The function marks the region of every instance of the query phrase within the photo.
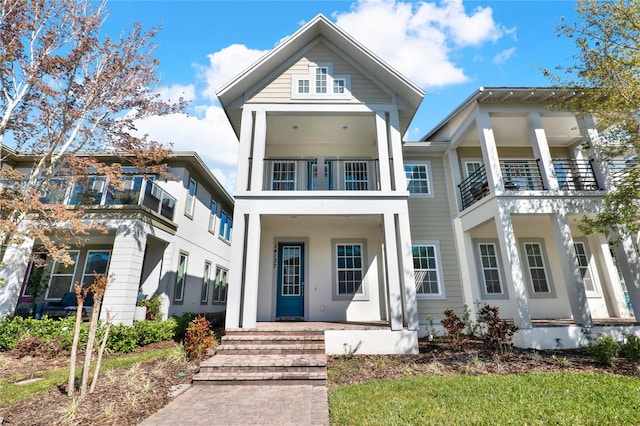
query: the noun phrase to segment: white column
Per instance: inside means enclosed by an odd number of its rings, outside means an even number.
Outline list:
[[[380,189],[383,191],[391,191],[391,176],[390,171],[389,148],[387,134],[387,129],[385,113],[384,111],[378,111],[375,116],[377,148],[379,163],[379,174],[378,178],[380,183]]]
[[[242,112],[241,130],[240,131],[238,159],[236,190],[243,193],[249,189],[249,160],[251,156],[251,149],[253,134],[253,112],[245,107]]]
[[[244,285],[244,298],[242,318],[242,328],[252,328],[256,327],[259,278],[259,266],[261,230],[260,216],[257,212],[249,214],[247,235],[246,254],[246,267]]]
[[[588,327],[592,326],[592,320],[586,294],[586,290],[582,281],[578,260],[576,255],[570,227],[567,219],[564,214],[553,214],[551,217],[551,225],[563,275],[564,282],[566,287],[574,321],[576,324]]]
[[[471,317],[475,318],[477,309],[475,301],[482,299],[479,292],[480,286],[478,280],[478,275],[475,262],[473,243],[470,232],[463,230],[461,219],[455,218],[453,221],[453,228],[455,236],[456,251],[457,255],[462,284],[462,293],[463,303],[467,305],[468,310],[470,311]]]
[[[245,218],[245,214],[242,208],[242,202],[238,201],[234,208],[233,227],[233,237],[231,243],[230,263],[229,270],[228,289],[225,320],[225,326],[228,330],[240,327],[240,317],[242,301],[242,293],[244,269],[246,229]]]
[[[608,241],[605,235],[598,233],[591,236],[590,240],[595,242],[591,244],[593,248],[594,255],[598,261],[598,268],[604,280],[603,287],[606,285],[606,289],[602,289],[608,293],[611,304],[613,310],[612,314],[617,317],[624,318],[630,317],[630,313],[628,309],[618,271],[610,251]]]
[[[445,167],[448,162],[450,175],[452,179],[456,203],[455,204],[456,212],[462,211],[462,196],[459,189],[458,184],[462,183],[462,176],[460,172],[459,159],[456,150],[452,150],[447,151],[445,155]]]
[[[480,141],[489,189],[493,192],[495,190],[500,191],[504,191],[504,186],[494,134],[491,125],[491,121],[488,112],[479,110],[476,118],[478,133]]]
[[[405,296],[406,322],[408,330],[418,330],[419,326],[419,320],[416,289],[415,276],[413,265],[412,242],[411,238],[409,216],[408,211],[403,211],[398,214],[398,227],[400,239],[399,240],[400,248],[399,252],[401,257],[403,276],[403,285]]]
[[[402,330],[403,326],[403,316],[402,301],[401,284],[399,272],[398,255],[395,221],[394,215],[390,213],[384,213],[383,218],[384,238],[385,256],[387,265],[387,269],[390,325],[392,330]]]
[[[599,136],[596,123],[592,115],[584,114],[577,117],[578,126],[584,142],[590,146],[590,155],[594,161],[591,161],[592,168],[596,179],[599,185],[603,189],[610,190],[613,185],[613,181],[608,171],[607,164],[603,162],[601,157],[597,154],[597,150],[593,149],[598,143]]]
[[[509,299],[514,305],[514,321],[519,328],[524,329],[530,329],[532,326],[527,293],[523,272],[522,264],[518,253],[517,244],[510,214],[500,208],[498,213],[495,217],[496,226],[503,264],[506,268],[505,274],[506,282],[509,293]]]
[[[172,286],[172,281],[175,281],[175,268],[177,268],[177,259],[174,260],[175,242],[170,242],[164,251],[161,269],[160,287],[161,309],[161,314],[163,319],[167,319],[169,316],[169,310],[171,303],[171,297],[170,293]]]
[[[266,110],[256,111],[252,159],[251,184],[251,191],[262,191],[263,187],[264,167],[264,161],[266,145]]]
[[[636,250],[630,237],[623,237],[619,245],[615,247],[616,258],[622,274],[624,278],[626,286],[631,302],[632,307],[635,314],[636,322],[639,322],[640,314],[640,259]]]
[[[141,224],[133,222],[128,222],[120,225],[116,231],[108,273],[112,280],[108,285],[103,299],[100,318],[106,321],[106,314],[109,310],[115,323],[123,323],[127,325],[132,325],[144,259],[144,255],[147,236],[146,230],[136,229]]]
[[[391,147],[391,153],[393,160],[393,174],[395,182],[395,190],[401,191],[405,191],[407,187],[402,150],[402,136],[400,132],[400,126],[398,113],[397,109],[392,109],[389,113],[389,143]]]
[[[0,268],[0,277],[5,281],[0,283],[0,318],[13,315],[19,299],[25,274],[29,263],[29,258],[34,244],[34,240],[26,237],[21,244],[12,244],[7,247],[2,261],[3,265]]]
[[[527,115],[527,124],[530,138],[535,156],[537,157],[543,183],[548,190],[558,190],[559,188],[548,143],[540,115],[538,112],[532,112]]]

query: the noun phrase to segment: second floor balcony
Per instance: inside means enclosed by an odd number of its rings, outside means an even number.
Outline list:
[[[529,159],[517,160],[499,160],[501,170],[504,190],[509,192],[516,191],[544,191],[549,190],[546,186],[540,169],[539,160]],[[596,179],[590,160],[573,160],[561,158],[563,159],[553,159],[554,174],[560,191],[595,191],[603,189]],[[462,209],[465,209],[491,193],[485,168],[482,164],[458,185],[462,203]]]
[[[305,158],[303,159],[266,159],[264,166],[263,191],[375,191],[380,190],[378,159],[339,159]]]

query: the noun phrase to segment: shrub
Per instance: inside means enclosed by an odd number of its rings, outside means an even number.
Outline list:
[[[160,317],[161,303],[162,303],[160,297],[157,295],[155,295],[149,299],[143,299],[137,303],[140,306],[144,306],[147,308],[146,315],[148,320],[157,320],[161,319]]]
[[[198,316],[193,319],[187,328],[184,341],[184,348],[187,354],[190,359],[202,359],[206,354],[208,349],[214,347],[215,343],[214,335],[210,328],[210,322],[205,318],[201,316]]]
[[[602,334],[598,334],[595,339],[591,340],[588,345],[588,352],[595,360],[604,365],[611,366],[614,360],[618,355],[620,348],[618,342],[611,336]]]
[[[17,317],[11,318],[6,317],[0,320],[0,350],[4,351],[13,349],[16,345],[19,335],[23,328],[21,323],[23,319],[21,317]]]
[[[133,327],[135,330],[137,337],[137,343],[140,347],[149,344],[171,339],[175,336],[175,332],[177,325],[175,318],[170,318],[165,321],[144,321],[136,322]]]
[[[441,323],[446,330],[448,335],[453,338],[456,345],[460,345],[462,342],[462,332],[465,328],[465,324],[460,317],[456,315],[452,309],[448,309],[444,311],[445,318],[441,319]]]
[[[175,335],[178,339],[184,337],[187,330],[191,323],[198,315],[198,314],[191,312],[186,312],[178,316],[171,317],[176,320],[176,326]]]
[[[478,311],[478,322],[485,324],[485,339],[497,347],[498,347],[502,353],[510,343],[514,335],[518,328],[515,324],[504,321],[499,316],[499,309],[500,308],[486,304]]]
[[[19,358],[27,356],[38,356],[48,358],[53,358],[59,355],[67,349],[63,349],[64,342],[57,341],[56,339],[49,339],[47,340],[40,337],[26,336],[28,337],[23,337],[18,340],[14,349],[15,355]]]
[[[625,334],[625,340],[620,349],[623,355],[627,358],[635,362],[640,361],[640,338],[632,334]]]
[[[138,342],[138,336],[134,327],[129,326],[122,324],[115,324],[111,326],[106,347],[111,350],[126,353],[131,352],[139,347]]]

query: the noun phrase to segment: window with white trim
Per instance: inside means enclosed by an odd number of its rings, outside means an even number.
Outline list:
[[[528,275],[533,293],[534,294],[551,294],[552,292],[546,267],[545,256],[543,252],[543,245],[539,242],[524,242],[523,245]]]
[[[587,293],[593,295],[599,293],[591,273],[590,268],[590,254],[585,243],[578,241],[574,241],[574,247],[579,267],[581,277]]]
[[[432,194],[430,172],[430,163],[422,163],[420,164],[405,164],[404,168],[407,184],[408,191],[412,194],[419,194],[428,195]]]
[[[412,245],[412,253],[415,277],[416,293],[423,296],[443,296],[443,284],[441,274],[441,270],[438,245],[436,244],[424,243],[426,244],[416,244]]]
[[[83,285],[87,286],[92,284],[95,280],[94,272],[101,275],[106,275],[109,264],[111,252],[102,250],[100,251],[88,251],[87,254],[82,280]]]
[[[288,191],[295,190],[296,176],[296,161],[274,161],[272,167],[272,190],[281,191]]]
[[[192,218],[195,204],[195,200],[197,189],[197,184],[194,179],[190,178],[189,181],[188,192],[186,200],[185,209],[185,215]]]
[[[365,161],[348,161],[344,163],[344,168],[345,190],[368,190],[368,163]]]
[[[502,286],[498,255],[498,251],[495,243],[485,242],[477,244],[480,268],[482,273],[481,277],[484,291],[487,295],[500,295],[504,294]]]
[[[296,82],[298,83],[297,88],[297,93],[302,94],[309,94],[310,92],[310,80],[308,79],[300,79]]]
[[[333,93],[337,95],[341,95],[346,93],[346,91],[347,83],[345,78],[334,78],[333,81]]]
[[[208,229],[210,232],[215,233],[215,225],[217,210],[217,203],[213,200],[211,200],[210,211],[210,215]]]
[[[201,303],[204,304],[208,303],[209,292],[210,282],[210,278],[211,262],[205,260],[203,275],[202,279],[201,296]]]
[[[364,285],[363,280],[364,276],[363,261],[363,244],[359,243],[335,243],[336,269],[336,277],[337,295],[341,296],[356,295],[364,295]]]
[[[318,66],[315,70],[315,94],[323,94],[327,93],[328,80],[329,68],[326,66]]]
[[[72,291],[73,281],[76,270],[78,257],[79,257],[79,251],[69,251],[68,253],[73,263],[67,265],[59,261],[55,261],[52,268],[51,274],[47,288],[45,299],[49,300],[52,299],[60,299],[68,292]]]
[[[350,75],[334,75],[332,63],[327,62],[325,63],[310,63],[308,69],[308,75],[296,75],[292,76],[291,95],[292,99],[316,98],[341,99],[350,99],[351,95],[350,90]]]
[[[181,302],[183,301],[187,272],[188,254],[180,251],[179,257],[178,268],[176,274],[176,279],[174,293],[174,302]]]
[[[479,160],[465,160],[464,162],[465,168],[464,170],[465,174],[465,178],[467,178],[474,175],[479,172],[482,167],[482,162]]]
[[[28,264],[21,295],[23,297],[37,297],[39,292],[42,288],[41,283],[44,278],[45,272],[45,268],[47,257],[47,252],[34,252],[31,259]]]
[[[226,241],[230,241],[231,236],[232,224],[232,217],[223,210],[221,210],[220,219],[219,235]]]
[[[214,283],[213,296],[212,303],[222,303],[226,302],[227,295],[228,279],[228,270],[219,266],[216,266],[215,278]]]

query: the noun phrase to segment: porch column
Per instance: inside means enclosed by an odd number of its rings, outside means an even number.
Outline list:
[[[477,127],[488,184],[489,190],[495,193],[495,191],[504,191],[504,185],[495,138],[491,125],[489,113],[483,110],[479,110],[476,117]]]
[[[124,223],[118,226],[112,248],[112,252],[108,274],[113,277],[113,281],[109,283],[103,298],[100,319],[106,320],[107,310],[111,313],[114,323],[122,323],[128,325],[132,325],[137,296],[142,272],[147,235],[146,229],[141,229],[141,223],[136,221]]]
[[[387,265],[388,289],[391,330],[402,330],[403,326],[403,320],[402,297],[400,281],[400,273],[398,261],[398,253],[395,220],[394,214],[386,213],[383,216],[384,239],[385,255]]]
[[[619,245],[615,247],[615,252],[617,261],[624,279],[636,320],[636,323],[640,322],[640,259],[632,241],[630,237],[623,237]]]
[[[588,114],[584,114],[576,117],[579,129],[584,143],[586,142],[590,148],[589,152],[592,168],[597,182],[600,188],[609,190],[613,187],[613,183],[610,173],[609,175],[607,164],[603,162],[601,158],[593,148],[598,144],[599,134],[593,116]]]
[[[529,134],[532,144],[534,155],[537,157],[543,184],[548,190],[558,190],[559,188],[548,143],[540,115],[537,111],[527,114],[527,123]]]
[[[246,216],[242,208],[242,202],[240,201],[235,204],[233,222],[233,238],[231,244],[229,275],[225,320],[225,329],[240,328],[240,318],[242,299],[242,290],[243,284],[245,251],[246,233]]]
[[[462,195],[458,186],[463,180],[460,171],[459,161],[457,153],[455,150],[450,150],[445,153],[445,176],[451,176],[453,188],[454,188],[456,213],[462,211]],[[448,174],[446,171],[448,165]]]
[[[505,271],[506,281],[507,287],[509,291],[509,299],[514,305],[514,321],[519,328],[524,329],[530,329],[532,326],[527,293],[521,261],[518,252],[517,243],[513,227],[510,213],[499,207],[499,211],[495,216],[495,220],[501,254],[503,263],[511,271]]]
[[[252,328],[256,327],[258,293],[260,248],[261,232],[260,214],[256,213],[250,213],[248,220],[248,225],[246,251],[246,267],[244,283],[244,298],[242,320],[242,328]]]
[[[251,156],[251,147],[253,135],[253,111],[252,111],[245,107],[242,112],[242,117],[239,144],[238,162],[236,188],[240,192],[249,191],[249,177],[250,169],[249,165]]]
[[[393,190],[406,191],[407,189],[406,175],[405,175],[402,150],[402,136],[400,132],[400,127],[398,111],[397,109],[391,109],[389,113],[388,129],[389,135],[389,142],[391,149],[391,157],[393,168],[392,172],[393,178]]]
[[[251,191],[263,191],[264,164],[266,137],[266,111],[262,110],[256,111],[253,144],[251,178],[251,183],[250,185]],[[243,158],[239,156],[240,162],[242,162]]]
[[[611,304],[613,311],[613,316],[624,318],[630,318],[630,313],[628,309],[623,290],[623,285],[620,281],[619,274],[610,250],[608,241],[605,235],[599,233],[594,235],[590,238],[593,241],[594,253],[598,261],[598,268],[602,274],[606,288]]]
[[[587,298],[586,292],[580,271],[579,263],[576,254],[570,226],[565,214],[556,214],[551,215],[551,225],[553,232],[557,251],[560,258],[560,264],[571,308],[574,321],[576,324],[588,327],[592,326],[592,320]]]
[[[403,285],[405,297],[406,325],[409,330],[419,330],[419,320],[415,279],[415,274],[413,264],[412,242],[410,232],[410,224],[408,210],[398,213],[398,228],[400,239],[399,241],[400,247],[399,253],[402,264],[403,278]]]
[[[380,191],[391,191],[391,178],[389,152],[389,144],[387,136],[387,127],[385,111],[378,111],[375,116],[377,148],[379,163],[379,174],[378,178],[380,183]]]
[[[23,283],[29,262],[29,257],[33,248],[34,240],[30,238],[25,238],[21,244],[12,244],[7,247],[2,261],[3,265],[0,269],[0,276],[5,282],[0,284],[0,318],[13,315],[19,299]]]
[[[170,242],[167,246],[164,251],[161,268],[161,274],[159,290],[161,301],[161,314],[163,319],[167,319],[169,316],[169,309],[171,305],[171,298],[170,294],[172,286],[172,282],[175,282],[175,272],[174,268],[178,265],[174,266],[174,260],[175,242]]]
[[[462,285],[462,295],[463,303],[466,304],[472,318],[476,318],[477,309],[475,301],[480,300],[481,296],[479,292],[480,287],[473,248],[473,243],[470,232],[463,230],[461,219],[455,218],[453,221],[453,227],[455,238],[456,250],[461,277]]]

